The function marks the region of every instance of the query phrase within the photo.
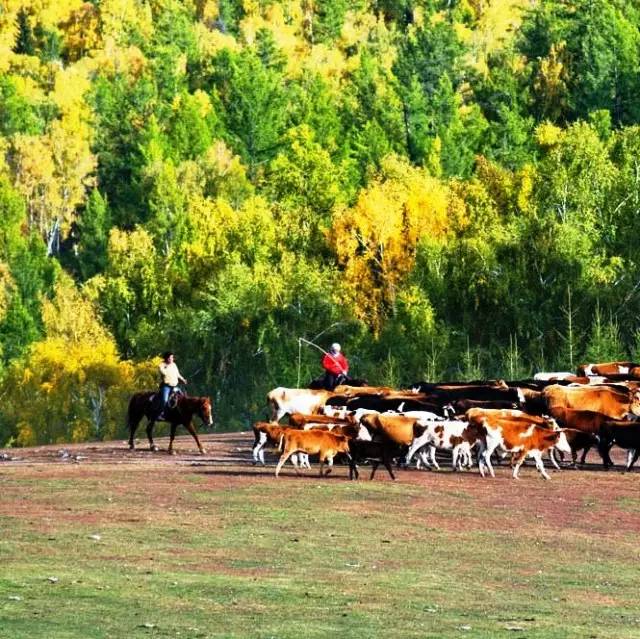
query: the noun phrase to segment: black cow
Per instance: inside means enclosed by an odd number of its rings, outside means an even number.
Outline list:
[[[627,458],[626,471],[630,470],[640,455],[640,422],[636,421],[626,421],[617,420],[605,422],[600,428],[599,435],[600,441],[598,447],[600,453],[603,459],[603,462],[606,468],[613,466],[609,453],[614,444],[627,450]]]

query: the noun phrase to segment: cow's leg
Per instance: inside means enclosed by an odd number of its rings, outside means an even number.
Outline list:
[[[627,449],[627,463],[625,467],[625,472],[630,470],[633,465],[637,459],[640,452],[635,449]]]
[[[349,459],[349,476],[350,480],[357,479],[359,478],[359,474],[357,466],[356,455],[351,456],[350,454]]]
[[[552,464],[555,468],[559,470],[561,468],[560,467],[556,459],[556,454],[557,452],[553,446],[549,450],[549,458]],[[572,450],[572,454],[573,456],[573,452]]]
[[[536,467],[542,476],[545,480],[549,480],[550,478],[546,471],[543,463],[542,454],[540,450],[530,451],[530,456],[535,460]]]
[[[370,480],[373,480],[376,471],[378,467],[380,462],[376,459],[371,459],[372,467],[372,471],[370,476]]]
[[[325,472],[325,476],[326,476],[332,471],[333,465],[333,456],[327,456],[326,460],[327,462],[327,468]]]
[[[185,427],[192,436],[195,441],[201,455],[202,454],[206,454],[206,449],[202,445],[198,437],[198,435],[191,419],[189,419],[188,422],[184,423]]]
[[[628,464],[627,469],[627,470],[631,470],[633,466],[639,457],[640,455],[640,448],[638,449],[633,449],[633,456],[630,463]],[[631,449],[629,452],[632,453]]]
[[[396,478],[392,470],[392,467],[391,460],[388,455],[383,455],[382,460],[382,462],[387,470],[393,481],[394,479],[394,482]]]
[[[420,450],[420,446],[415,444],[413,442],[409,449],[405,458],[405,462],[404,462],[406,466],[409,466],[414,455],[416,451]]]
[[[590,450],[592,448],[592,444],[590,443],[584,447],[581,458],[579,464],[579,466],[584,466],[587,454]],[[575,462],[574,460],[574,464],[575,466]]]
[[[309,469],[311,469],[310,463],[309,460],[309,455],[305,453],[300,453],[300,462],[302,467]]]
[[[520,467],[524,461],[527,453],[523,451],[512,455],[512,462],[513,468],[512,475],[514,479],[519,479],[518,475]]]
[[[454,446],[452,450],[452,466],[453,472],[457,472],[459,470],[458,466],[459,450],[457,446]]]
[[[432,445],[429,448],[430,461],[435,470],[440,470],[440,467],[436,460],[436,447]]]
[[[601,440],[598,446],[598,450],[600,454],[603,461],[603,464],[606,469],[614,465],[609,454],[611,449],[613,446],[613,442],[603,441]]]
[[[257,431],[256,433],[254,445],[252,450],[253,460],[254,465],[261,461],[264,466],[264,454],[263,450],[265,445],[267,441],[267,434],[261,431]]]
[[[294,450],[289,450],[285,449],[285,450],[282,454],[276,467],[275,475],[277,478],[282,467],[289,457],[293,454]]]
[[[155,452],[159,450],[157,446],[154,444],[153,437],[153,428],[155,423],[155,419],[149,419],[146,429],[146,433],[149,441],[150,450]]]
[[[493,448],[488,446],[481,449],[483,450],[478,452],[478,463],[481,476],[484,477],[483,469],[485,468],[490,472],[491,477],[495,477],[495,473],[493,467],[491,463],[491,455],[495,446]]]
[[[416,466],[417,469],[421,469],[424,465],[425,468],[430,468],[431,464],[428,457],[428,451],[424,447],[419,450],[417,454],[418,456]]]

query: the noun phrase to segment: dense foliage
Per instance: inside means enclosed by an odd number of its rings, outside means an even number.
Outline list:
[[[340,340],[357,376],[399,385],[419,379],[496,376],[516,378],[537,369],[574,368],[579,360],[639,355],[640,259],[634,240],[640,227],[640,12],[636,4],[614,0],[517,1],[361,0],[1,0],[0,9],[0,354],[3,358],[0,445],[120,436],[127,393],[153,383],[154,356],[171,347],[193,392],[212,395],[219,424],[236,429],[263,413],[265,391],[275,386],[305,384],[318,371],[318,353],[299,343],[300,336],[323,344]]]

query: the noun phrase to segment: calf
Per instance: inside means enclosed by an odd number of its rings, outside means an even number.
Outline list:
[[[609,454],[614,444],[627,450],[627,459],[626,470],[629,472],[640,455],[640,423],[636,422],[622,421],[608,421],[603,424],[600,429],[600,435],[599,450],[606,468],[614,466]]]
[[[440,468],[435,458],[435,449],[452,450],[452,463],[454,471],[463,466],[461,457],[464,457],[464,463],[469,466],[471,459],[471,448],[480,440],[484,446],[485,434],[485,429],[461,420],[445,420],[447,421],[433,422],[419,421],[418,424],[425,427],[424,432],[413,440],[405,459],[407,466],[411,461],[413,455],[423,447],[428,447],[431,463],[438,471]]]
[[[392,463],[394,458],[399,455],[399,451],[398,446],[388,441],[365,441],[354,439],[349,442],[350,459],[349,463],[350,471],[350,479],[358,479],[359,475],[357,463],[364,460],[369,460],[372,464],[372,471],[369,479],[372,480],[380,463],[384,465],[392,479],[396,480],[392,468]]]
[[[283,433],[282,441],[283,452],[277,465],[275,474],[277,478],[283,465],[289,457],[296,453],[304,453],[310,455],[318,454],[320,459],[320,476],[329,474],[333,463],[333,458],[339,453],[345,453],[349,459],[349,439],[341,435],[319,430],[300,431],[288,429]],[[323,473],[325,461],[329,467],[326,473]]]
[[[480,444],[478,462],[481,475],[484,476],[484,468],[488,469],[492,477],[496,476],[489,457],[499,445],[508,452],[515,453],[512,457],[513,467],[513,478],[517,480],[519,469],[527,456],[533,458],[539,471],[544,479],[550,479],[544,468],[542,457],[544,452],[554,447],[562,452],[571,453],[570,448],[564,433],[552,419],[546,419],[533,416],[528,421],[524,413],[514,417],[511,413],[520,413],[520,411],[508,411],[480,409],[474,408],[467,412],[468,421],[479,429],[484,428],[486,432],[486,445]],[[537,423],[542,419],[543,423]]]
[[[278,446],[281,439],[285,432],[290,429],[283,427],[276,423],[268,422],[257,422],[253,425],[254,437],[254,445],[252,449],[253,461],[254,464],[260,463],[265,466],[264,455],[264,449],[267,443],[271,443],[274,447]],[[300,466],[310,468],[308,456],[304,454],[291,456],[292,464],[296,467]]]
[[[593,445],[597,445],[598,441],[598,437],[602,424],[611,419],[607,416],[595,411],[579,410],[557,406],[553,406],[550,411],[551,416],[566,430],[567,439],[572,451],[572,461],[573,465],[577,465],[577,454],[579,450],[583,450],[582,456],[579,464],[584,465],[587,454]]]

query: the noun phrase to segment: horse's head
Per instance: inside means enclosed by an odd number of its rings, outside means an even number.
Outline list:
[[[206,425],[213,426],[212,407],[210,399],[204,396],[201,400],[198,414],[202,420]]]

